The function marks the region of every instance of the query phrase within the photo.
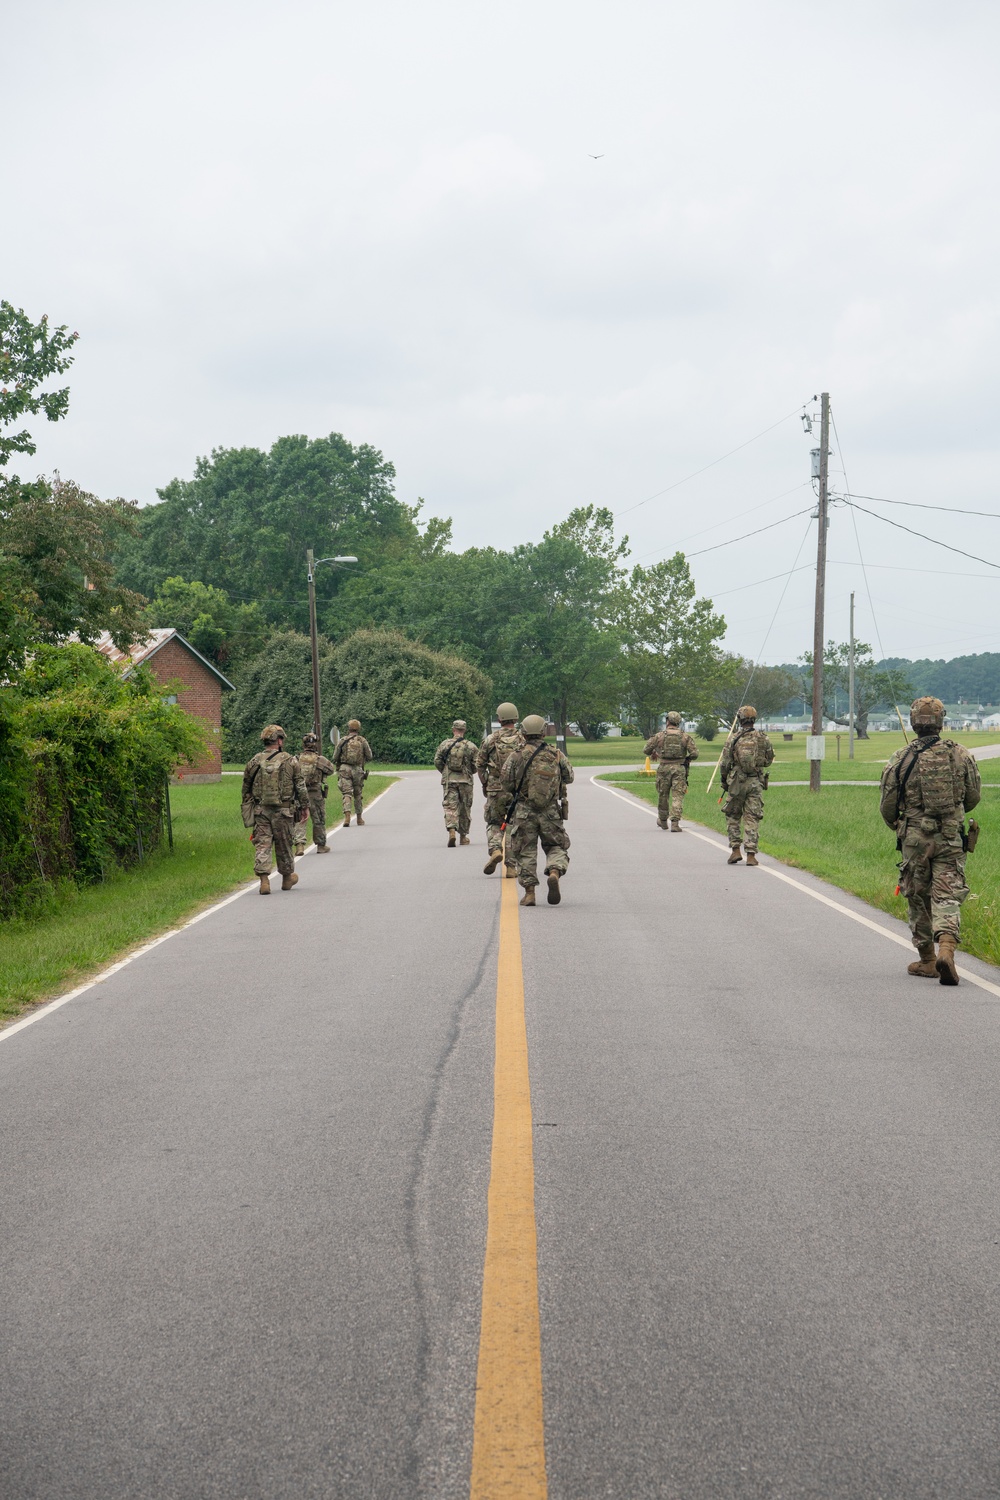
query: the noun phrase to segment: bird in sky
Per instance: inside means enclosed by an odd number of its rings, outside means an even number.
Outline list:
[[[597,155],[591,153],[587,153],[593,159],[602,159],[604,154],[604,153]]]

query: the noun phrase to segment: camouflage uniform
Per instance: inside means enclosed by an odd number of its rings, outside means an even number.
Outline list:
[[[282,877],[294,874],[293,833],[295,820],[301,810],[308,807],[308,795],[299,762],[295,756],[278,747],[268,745],[245,765],[242,787],[242,803],[245,826],[252,827],[255,852],[254,872],[257,877],[268,876],[272,865],[272,849]],[[277,772],[276,785],[268,786],[271,770]],[[268,805],[263,802],[263,797],[274,798]]]
[[[537,845],[540,840],[546,859],[544,874],[565,875],[568,869],[570,840],[565,830],[565,787],[575,779],[572,765],[559,748],[529,738],[523,748],[512,753],[506,761],[501,772],[501,786],[511,796],[523,781],[511,825],[511,845],[517,868],[519,882],[528,892],[538,885],[537,862]]]
[[[947,934],[957,943],[960,935],[960,909],[967,896],[963,826],[964,817],[981,801],[981,778],[976,762],[966,748],[953,740],[941,740],[937,728],[920,722],[914,726],[919,738],[895,753],[881,777],[880,811],[884,821],[897,832],[897,846],[902,856],[899,887],[906,899],[913,943],[922,953]]]
[[[699,755],[696,743],[690,734],[681,730],[678,724],[669,722],[663,731],[653,735],[646,743],[644,754],[657,759],[658,826],[664,830],[670,818],[675,830],[679,829],[685,795],[688,789],[688,764]]]
[[[485,793],[484,817],[487,828],[488,847],[490,855],[503,853],[503,841],[501,826],[505,820],[510,798],[502,784],[501,773],[507,758],[526,744],[525,737],[515,723],[506,727],[502,726],[487,737],[480,748],[476,760],[476,769]],[[508,868],[513,868],[513,858],[507,860]]]
[[[764,815],[762,795],[764,790],[764,773],[774,760],[774,750],[766,734],[751,723],[748,727],[743,725],[727,741],[722,754],[720,769],[722,787],[728,798],[723,810],[726,816],[728,838],[732,850],[738,851],[742,841],[748,855],[756,855],[758,847],[759,825]]]
[[[463,839],[467,839],[470,831],[474,773],[476,768],[477,746],[464,737],[449,737],[440,744],[435,754],[434,765],[441,774],[445,825],[450,833],[458,832]]]
[[[336,768],[326,757],[314,750],[303,750],[298,757],[306,787],[311,818],[313,839],[318,850],[327,848],[327,835],[325,813],[326,786],[324,778],[335,773]],[[307,820],[295,824],[294,844],[296,855],[304,851],[307,841]]]
[[[339,789],[342,796],[344,816],[348,817],[353,812],[360,816],[363,810],[364,796],[365,764],[373,758],[373,753],[367,740],[357,731],[350,730],[339,740],[334,752],[333,762],[337,772]]]

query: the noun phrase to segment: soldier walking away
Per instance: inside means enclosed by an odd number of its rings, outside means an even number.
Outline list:
[[[290,890],[299,880],[294,870],[293,831],[297,818],[304,822],[308,815],[308,795],[299,762],[294,755],[284,751],[284,731],[280,725],[272,724],[265,727],[260,735],[265,748],[246,763],[242,785],[242,812],[244,825],[251,829],[255,851],[254,872],[260,881],[260,894],[270,894],[270,874],[273,850],[282,879],[281,890]]]
[[[335,773],[336,767],[319,750],[319,739],[314,733],[310,732],[303,736],[302,744],[303,748],[298,758],[307,793],[309,811],[312,822],[312,833],[318,855],[330,852],[326,833],[325,802],[327,791],[325,777]],[[303,855],[307,842],[307,819],[295,823],[293,841],[295,856]]]
[[[515,858],[518,878],[524,890],[521,906],[534,906],[537,884],[537,844],[541,842],[546,861],[543,873],[547,876],[549,905],[559,904],[561,897],[559,881],[568,869],[570,840],[564,828],[569,808],[566,788],[574,779],[573,768],[564,753],[544,740],[545,720],[539,715],[530,715],[521,722],[526,744],[507,758],[501,774],[501,784],[512,799],[509,811],[512,850]]]
[[[524,747],[525,739],[517,724],[518,714],[514,704],[506,702],[499,705],[497,712],[500,727],[485,739],[476,757],[476,770],[481,782],[485,797],[484,819],[486,823],[489,857],[484,869],[484,874],[492,874],[504,858],[504,833],[501,828],[505,822],[510,799],[502,784],[501,773],[509,755]],[[516,875],[516,867],[509,844],[504,872],[509,879]]]
[[[738,729],[728,738],[722,754],[720,766],[722,787],[728,798],[724,808],[730,847],[729,865],[742,861],[740,848],[743,841],[749,867],[756,867],[760,823],[764,816],[762,795],[768,784],[767,770],[774,758],[773,748],[766,734],[754,726],[758,711],[752,705],[743,705],[738,711]]]
[[[337,772],[339,788],[343,799],[344,827],[349,827],[352,813],[356,813],[357,826],[364,826],[363,812],[364,783],[368,775],[365,765],[374,757],[368,741],[361,735],[361,725],[358,720],[352,719],[348,722],[346,734],[339,740],[334,752],[334,764]]]
[[[444,791],[443,802],[445,824],[448,831],[448,848],[456,847],[456,831],[463,846],[469,844],[474,773],[477,761],[477,746],[465,738],[466,721],[454,720],[452,737],[443,741],[435,752],[434,765],[440,773]]]
[[[644,754],[659,761],[656,775],[658,799],[658,828],[666,830],[670,818],[670,831],[679,832],[684,798],[688,789],[688,771],[691,761],[698,758],[698,748],[692,736],[681,729],[681,715],[673,710],[666,715],[666,727],[646,741]]]
[[[880,810],[883,820],[896,831],[901,856],[899,890],[907,899],[912,941],[920,957],[908,966],[908,974],[939,979],[941,984],[954,986],[960,983],[954,956],[960,940],[960,909],[969,892],[965,879],[966,852],[974,850],[980,829],[973,819],[966,834],[963,820],[981,801],[981,779],[976,761],[962,744],[939,737],[946,716],[941,700],[923,696],[912,702],[910,720],[916,739],[893,756],[881,776]]]

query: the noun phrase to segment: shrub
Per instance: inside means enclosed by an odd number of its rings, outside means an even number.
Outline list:
[[[696,726],[696,734],[705,741],[713,741],[718,732],[718,722],[713,716],[704,716],[698,722]]]
[[[79,645],[36,646],[17,687],[4,689],[0,729],[0,915],[9,916],[28,910],[64,878],[81,884],[101,879],[107,868],[132,864],[156,846],[161,834],[165,780],[182,759],[192,764],[204,753],[203,732],[183,710],[164,701],[161,687],[145,668],[127,676],[89,646]]]

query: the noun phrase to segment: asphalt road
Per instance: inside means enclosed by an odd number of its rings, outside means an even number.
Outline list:
[[[365,828],[338,832],[330,858],[305,857],[295,892],[233,901],[0,1043],[1,1198],[4,1235],[0,1336],[0,1492],[6,1500],[298,1500],[302,1497],[453,1497],[468,1496],[493,1112],[493,1037],[500,880],[483,876],[484,837],[477,804],[473,847],[446,850],[436,777],[405,777],[373,806]],[[1000,992],[909,979],[898,924],[806,876],[727,866],[719,839],[661,833],[641,805],[597,786],[584,771],[572,791],[572,863],[561,906],[520,912],[531,1085],[548,1495],[561,1500],[656,1497],[982,1497],[1000,1494],[999,1329]],[[997,972],[965,958],[963,966],[997,986]]]

